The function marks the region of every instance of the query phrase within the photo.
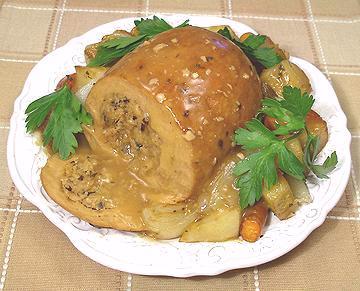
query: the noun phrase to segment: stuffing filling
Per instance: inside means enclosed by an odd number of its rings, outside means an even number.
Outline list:
[[[150,116],[141,109],[139,105],[129,99],[125,96],[118,96],[116,93],[113,97],[104,101],[102,106],[103,128],[103,133],[106,141],[110,143],[114,150],[121,154],[124,159],[129,162],[130,170],[137,174],[146,175],[158,168],[159,164],[160,149],[159,146],[161,142],[159,137],[155,131],[150,127]]]
[[[110,199],[104,197],[102,187],[104,183],[108,181],[108,179],[96,170],[97,160],[87,155],[85,159],[74,158],[67,163],[65,167],[65,178],[61,179],[62,186],[69,199],[75,202],[79,202],[88,208],[95,210],[109,209],[115,207]]]

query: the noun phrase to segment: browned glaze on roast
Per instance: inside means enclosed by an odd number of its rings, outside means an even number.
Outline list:
[[[152,173],[139,176],[155,188],[164,189],[168,192],[158,196],[168,203],[182,201],[195,193],[212,171],[214,165],[222,161],[231,147],[231,137],[235,129],[241,126],[255,114],[260,105],[261,89],[258,75],[248,59],[239,48],[219,34],[198,27],[186,27],[165,32],[146,42],[140,47],[123,58],[107,72],[104,78],[95,85],[86,102],[87,109],[95,116],[103,116],[95,119],[93,130],[97,137],[108,131],[102,119],[106,118],[103,113],[105,109],[99,106],[99,102],[113,102],[124,97],[131,113],[137,111],[136,120],[144,120],[148,116],[148,123],[138,126],[136,130],[141,133],[142,127],[149,126],[157,135],[159,141],[156,146],[160,147],[160,160],[154,163],[159,165]],[[107,139],[102,145],[107,144],[109,153],[124,153],[124,148],[116,148],[111,140]],[[154,144],[154,138],[151,138],[150,143]],[[129,164],[136,161],[136,156]],[[137,105],[140,110],[134,110]],[[130,138],[134,136],[132,131]]]

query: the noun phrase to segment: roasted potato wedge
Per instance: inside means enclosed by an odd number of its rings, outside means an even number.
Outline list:
[[[235,189],[233,184],[234,182],[233,169],[237,163],[240,159],[241,154],[235,152],[230,154],[222,164],[218,168],[211,179],[211,181],[204,189],[199,196],[198,200],[199,206],[202,212],[211,211],[212,209],[235,207],[239,207],[239,193],[237,189]]]
[[[287,149],[291,151],[297,158],[302,164],[303,162],[304,153],[303,150],[299,137],[292,139],[287,142],[286,141],[286,145]]]
[[[79,91],[82,87],[86,85],[92,81],[96,80],[102,76],[107,70],[107,68],[103,67],[91,67],[81,66],[77,66],[75,67],[76,73],[73,78],[74,80],[73,79],[72,91],[75,92]]]
[[[130,33],[132,36],[138,36],[139,35],[139,31],[137,27],[135,27],[137,26],[133,27]]]
[[[235,207],[233,208],[227,208],[220,210],[216,211],[212,211],[207,214],[190,225],[181,236],[180,241],[185,242],[214,242],[225,241],[231,239],[237,238],[239,236],[240,218],[240,207]]]
[[[276,98],[277,96],[275,92],[272,88],[272,87],[267,84],[268,83],[261,82],[261,86],[262,92],[264,98]]]
[[[183,233],[188,226],[190,224],[196,219],[198,215],[195,209],[194,205],[189,204],[185,203],[171,204],[152,203],[143,210],[143,219],[148,230],[150,230],[149,235],[158,239],[170,239],[178,237]]]
[[[239,235],[240,211],[239,200],[239,192],[233,187],[234,178],[232,172],[236,162],[240,160],[240,158],[236,153],[232,153],[227,159],[217,170],[210,184],[206,187],[199,197],[200,217],[187,227],[180,240],[185,242],[208,241],[223,241],[240,236]]]
[[[233,168],[238,160],[240,159],[235,152],[228,157],[224,163],[220,165],[213,176],[196,201],[188,201],[171,205],[167,204],[151,203],[143,212],[143,217],[145,224],[150,231],[150,235],[159,239],[169,239],[177,237],[183,234],[184,238],[182,241],[203,241],[223,241],[239,235],[233,230],[237,228],[225,226],[223,231],[217,231],[213,234],[208,233],[211,229],[216,228],[218,224],[237,224],[240,220],[239,193],[233,186],[234,178],[232,174]],[[236,222],[223,220],[222,216],[226,216],[230,219],[234,219],[236,212],[237,216]]]
[[[303,91],[301,92],[306,92],[310,93],[312,91],[309,79],[301,69],[296,65],[292,63],[288,60],[284,60],[280,62],[280,63],[273,67],[268,69],[265,69],[261,72],[260,77],[261,81],[271,87],[278,97],[282,96],[283,87],[286,86],[298,87]]]
[[[291,176],[285,174],[284,177],[287,181],[294,195],[295,199],[298,204],[305,204],[310,203],[312,202],[312,198],[309,192],[308,188],[306,184],[303,180],[298,180]]]
[[[315,136],[319,136],[320,142],[319,150],[321,151],[325,146],[328,141],[328,130],[326,121],[323,120],[319,114],[312,110],[307,114],[306,119],[306,127],[309,133]],[[299,136],[300,141],[303,148],[305,148],[306,143],[307,139],[307,135],[305,132]]]
[[[293,193],[287,181],[282,175],[278,175],[278,183],[273,186],[269,189],[263,188],[263,198],[268,206],[280,220],[286,219],[294,215],[295,210],[296,212],[297,206]]]

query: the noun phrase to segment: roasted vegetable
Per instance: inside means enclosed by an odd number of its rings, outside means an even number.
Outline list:
[[[261,200],[253,206],[246,208],[243,214],[240,225],[240,234],[242,238],[246,241],[250,242],[254,242],[259,239],[261,235],[268,216],[268,206]]]
[[[297,205],[292,191],[287,181],[282,174],[278,174],[278,182],[273,186],[269,189],[263,188],[263,198],[267,205],[276,216],[281,220],[286,219],[292,216],[297,208]]]
[[[135,25],[135,28],[134,26],[130,32],[131,35],[134,36],[138,36],[139,34],[139,30]]]
[[[83,87],[91,82],[94,83],[102,76],[103,76],[107,69],[108,68],[102,67],[91,67],[81,66],[77,66],[75,67],[76,73],[73,79],[73,84],[72,88],[71,88],[74,93],[78,92]]]
[[[197,217],[197,211],[195,210],[195,206],[190,203],[189,204],[183,203],[178,203],[173,205],[157,203],[150,203],[143,211],[143,219],[146,226],[149,231],[148,233],[149,235],[158,239],[170,239],[178,237],[183,233],[190,223],[191,224]]]
[[[321,118],[319,114],[312,110],[307,114],[306,119],[306,126],[307,130],[310,134],[314,136],[318,136],[320,140],[319,150],[321,151],[324,147],[326,144],[328,140],[328,131],[326,121],[325,121]],[[307,135],[304,131],[299,137],[302,147],[305,148],[306,143],[307,139]]]
[[[218,166],[215,172],[210,179],[211,182],[203,188],[198,198],[200,208],[203,213],[209,210],[214,209],[224,208],[239,207],[239,197],[237,189],[235,189],[234,184],[233,170],[237,162],[244,157],[242,153],[231,152],[221,165]]]
[[[276,118],[268,116],[269,115],[265,115],[263,121],[264,125],[269,129],[272,131],[276,129],[279,125],[283,125],[286,123],[280,123]]]
[[[295,138],[294,138],[286,142],[286,146],[288,150],[290,150],[297,158],[300,162],[303,162],[303,158],[304,154],[303,151],[299,137]]]
[[[239,226],[240,218],[239,196],[237,191],[233,185],[233,169],[236,163],[242,156],[241,154],[232,153],[216,171],[212,178],[209,180],[211,181],[208,186],[204,188],[198,199],[199,205],[200,217],[186,229],[180,240],[185,242],[204,241],[224,241],[228,239],[238,237],[240,231],[234,226]],[[226,216],[226,221],[221,217]]]
[[[320,138],[320,147],[319,145],[320,152],[326,144],[328,140],[328,131],[326,122],[321,118],[319,114],[312,110],[307,113],[305,120],[306,128],[309,133]],[[287,147],[299,158],[297,159],[303,159],[303,150],[305,147],[307,139],[307,135],[306,131],[302,131],[297,138],[292,140],[287,143]],[[263,122],[265,126],[269,129],[273,131],[280,125],[284,125],[286,123],[280,123],[275,118],[268,116],[264,116]]]
[[[261,82],[261,86],[262,92],[264,98],[276,98],[277,96],[275,92],[272,88],[272,87],[267,84],[268,83]]]
[[[190,225],[185,231],[181,237],[179,241],[186,242],[205,242],[203,241],[214,242],[224,241],[235,238],[239,237],[240,213],[240,208],[225,208],[223,209],[209,212],[207,215],[200,218],[195,222]]]
[[[294,195],[296,203],[300,205],[303,204],[311,203],[312,202],[312,198],[306,184],[303,180],[299,180],[294,178],[291,176],[285,174],[284,177],[287,181]]]
[[[62,88],[66,85],[72,92],[73,90],[74,82],[76,77],[76,73],[72,73],[74,74],[67,75],[59,81],[56,87],[56,90],[58,90]]]
[[[244,42],[250,35],[254,35],[254,34],[250,32],[246,32],[248,33],[245,33],[241,35],[239,40],[242,42]]]
[[[309,93],[312,91],[309,79],[301,69],[296,65],[292,63],[288,60],[284,60],[280,62],[280,63],[273,67],[268,69],[264,69],[260,75],[261,82],[265,83],[271,87],[278,97],[282,97],[282,94],[284,86],[289,86],[296,87],[300,88],[303,93],[305,92]]]

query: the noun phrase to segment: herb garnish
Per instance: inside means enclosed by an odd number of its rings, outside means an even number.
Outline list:
[[[265,43],[266,35],[254,35],[250,34],[243,42],[241,42],[231,36],[229,29],[226,27],[223,29],[219,29],[218,33],[230,40],[244,51],[245,54],[252,60],[256,61],[261,64],[266,68],[269,68],[274,66],[282,61],[282,58],[277,54],[273,48],[265,47],[260,47]]]
[[[336,166],[338,161],[336,152],[331,153],[326,159],[322,165],[318,165],[314,164],[317,154],[318,156],[320,140],[318,136],[310,135],[308,132],[308,138],[304,153],[304,162],[307,168],[311,170],[317,177],[322,178],[330,178],[326,175],[336,168]]]
[[[307,93],[301,94],[301,90],[299,88],[295,88],[288,86],[283,87],[283,94],[284,99],[278,101],[270,98],[266,98],[262,100],[262,107],[260,111],[261,112],[269,116],[277,119],[279,123],[273,133],[277,135],[285,135],[305,128],[305,118],[307,114],[310,110],[315,100],[314,100],[312,96]]]
[[[121,37],[114,39],[108,41],[100,45],[97,51],[95,58],[89,62],[88,66],[102,66],[110,64],[117,60],[121,58],[128,53],[132,51],[145,41],[151,38],[160,33],[174,28],[163,19],[154,16],[153,19],[145,19],[135,20],[134,23],[138,31],[139,36],[131,36]],[[187,20],[175,28],[177,28],[188,26],[189,19]]]
[[[255,151],[238,163],[234,169],[234,174],[237,176],[236,185],[240,190],[240,204],[242,208],[253,205],[257,201],[261,199],[263,186],[269,189],[277,183],[277,179],[276,161],[279,168],[285,173],[292,176],[297,179],[301,180],[305,179],[305,170],[308,169],[320,178],[327,178],[326,174],[332,171],[335,167],[337,163],[337,159],[336,152],[333,152],[322,165],[315,165],[314,162],[317,156],[319,147],[319,137],[308,134],[308,141],[305,149],[304,158],[304,163],[300,162],[296,157],[286,146],[286,142],[294,138],[301,132],[306,131],[305,118],[312,106],[314,102],[313,96],[306,93],[302,94],[300,89],[287,86],[283,88],[283,95],[284,99],[279,101],[273,99],[265,98],[262,102],[262,107],[260,112],[277,119],[279,123],[274,131],[267,129],[259,120],[254,118],[245,124],[245,128],[241,128],[236,130],[234,138],[236,144],[241,145],[243,149]]]
[[[34,101],[28,106],[25,112],[28,115],[26,119],[26,129],[28,133],[33,133],[45,120],[48,115],[49,117],[47,124],[43,132],[43,138],[44,146],[52,142],[52,150],[56,153],[58,152],[61,159],[67,159],[69,155],[74,153],[78,145],[75,135],[77,133],[82,132],[82,124],[88,125],[92,123],[92,117],[87,112],[76,96],[72,93],[67,85],[52,93]]]

